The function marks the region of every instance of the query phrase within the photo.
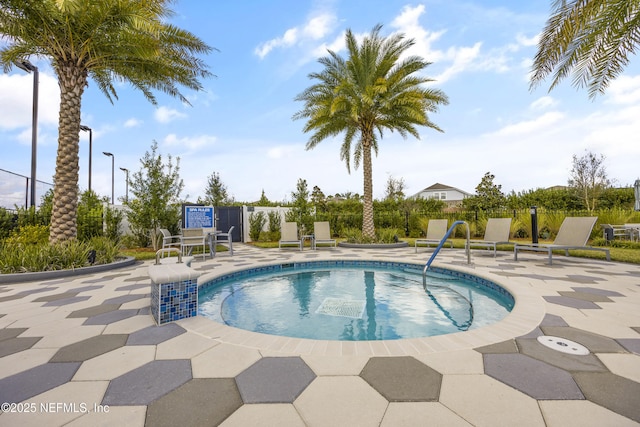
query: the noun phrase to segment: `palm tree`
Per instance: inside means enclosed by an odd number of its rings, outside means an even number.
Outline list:
[[[550,90],[557,86],[561,80],[573,73],[573,86],[588,87],[590,99],[603,93],[611,81],[621,74],[629,61],[628,56],[635,53],[640,39],[640,0],[555,0],[552,7],[552,12],[541,35],[533,66],[533,73],[531,77],[531,88],[535,87],[548,76],[553,73],[553,79]]]
[[[117,97],[114,82],[128,82],[143,93],[148,100],[155,104],[154,89],[188,102],[177,86],[195,90],[202,90],[200,79],[211,75],[206,64],[195,55],[209,53],[212,49],[192,34],[165,22],[174,12],[168,7],[170,0],[0,0],[0,35],[7,43],[0,50],[0,62],[7,73],[16,61],[22,61],[32,56],[49,59],[57,76],[60,89],[59,131],[50,237],[51,243],[73,239],[77,235],[78,169],[79,139],[82,95],[90,77],[111,102]]]
[[[329,49],[328,56],[318,59],[325,68],[320,72],[310,73],[309,78],[318,81],[297,96],[295,100],[304,102],[304,108],[294,115],[293,119],[307,119],[303,132],[313,132],[306,145],[307,150],[314,148],[320,142],[344,132],[344,141],[341,147],[341,159],[345,161],[349,173],[352,145],[355,168],[362,162],[364,179],[363,222],[363,236],[367,239],[376,239],[373,219],[372,176],[372,150],[378,154],[378,138],[382,138],[384,130],[396,131],[405,138],[410,134],[419,139],[415,125],[426,126],[441,131],[427,116],[427,112],[436,112],[439,105],[449,103],[446,95],[439,90],[428,88],[424,84],[433,80],[416,74],[431,64],[418,57],[412,56],[400,58],[414,43],[413,39],[406,40],[403,34],[394,34],[386,38],[380,36],[381,25],[377,25],[359,45],[351,30],[347,30],[345,38],[348,55],[346,60]]]

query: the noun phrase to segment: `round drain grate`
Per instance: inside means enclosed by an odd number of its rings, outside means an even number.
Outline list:
[[[538,342],[545,346],[554,350],[569,354],[576,355],[589,355],[589,350],[582,345],[572,341],[563,338],[552,336],[544,336],[544,335],[537,338]]]

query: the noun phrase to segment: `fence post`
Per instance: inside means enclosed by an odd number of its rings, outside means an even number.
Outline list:
[[[537,207],[535,206],[531,206],[530,211],[531,216],[532,238],[532,243],[534,244],[538,244],[538,228]]]

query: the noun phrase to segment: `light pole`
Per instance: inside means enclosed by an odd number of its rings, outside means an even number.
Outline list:
[[[39,75],[38,68],[25,59],[15,62],[15,64],[19,68],[27,72],[33,72],[34,79],[33,80],[33,90],[32,113],[32,142],[31,165],[31,175],[30,206],[36,206],[36,170],[37,148],[37,129],[38,107],[38,97]]]
[[[128,203],[128,188],[129,174],[129,170],[126,168],[124,168],[120,167],[120,169],[126,173],[126,190],[125,203]]]
[[[89,132],[89,157],[88,178],[88,190],[91,191],[92,187],[91,182],[92,184],[92,129],[89,127],[84,125],[80,125],[80,130]]]
[[[104,152],[102,153],[106,156],[110,156],[112,160],[112,192],[111,203],[113,206],[114,202],[114,168],[115,158],[113,154],[109,152]]]

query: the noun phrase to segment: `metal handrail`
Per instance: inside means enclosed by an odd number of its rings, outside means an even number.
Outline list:
[[[471,264],[470,251],[470,229],[468,223],[464,221],[459,220],[454,222],[448,230],[445,235],[440,242],[425,265],[423,272],[423,286],[426,291],[426,274],[431,264],[442,247],[453,231],[457,225],[461,224],[465,224],[466,228],[466,240],[465,249],[467,257],[467,264]]]
[[[156,252],[156,256],[155,265],[159,265],[160,263],[159,258],[161,254],[173,252],[177,252],[178,256],[178,263],[182,263],[182,253],[179,249],[175,248],[162,248],[164,249],[160,249]]]

